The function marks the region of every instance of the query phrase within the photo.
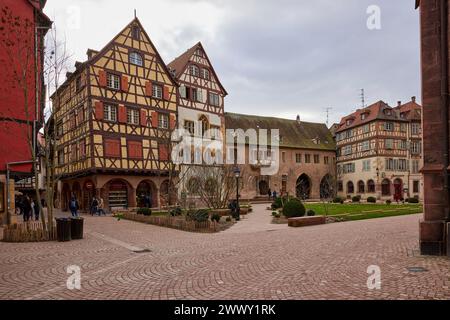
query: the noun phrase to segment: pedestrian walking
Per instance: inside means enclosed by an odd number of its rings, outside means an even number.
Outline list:
[[[272,194],[272,192],[270,188],[269,187],[268,194],[269,200],[271,200]]]
[[[91,205],[91,214],[92,216],[98,213],[98,209],[99,203],[96,197],[94,195]]]
[[[78,215],[79,205],[75,195],[73,195],[69,203],[69,208],[71,212],[73,218],[74,217],[78,217]]]
[[[39,221],[40,213],[40,208],[38,204],[38,202],[33,200],[34,205],[33,207],[34,211],[34,215],[35,221]]]
[[[275,191],[273,191],[273,198],[274,200],[277,199],[277,192]]]
[[[105,217],[106,215],[104,208],[104,201],[102,197],[98,197],[98,213],[100,217],[103,214]]]
[[[27,195],[23,200],[23,218],[24,222],[25,222],[29,221],[32,208],[31,205],[30,199]]]
[[[151,199],[150,195],[146,194],[148,195],[145,195],[144,199],[144,203],[146,208],[151,208]]]

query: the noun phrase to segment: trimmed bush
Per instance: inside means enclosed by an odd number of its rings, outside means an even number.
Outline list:
[[[377,201],[378,200],[374,197],[368,197],[367,200],[368,203],[376,203]]]
[[[419,199],[415,198],[411,198],[407,199],[407,202],[413,204],[418,204],[420,202]]]
[[[361,196],[359,195],[357,196],[352,197],[352,202],[355,203],[360,203],[361,201]]]
[[[308,210],[307,212],[307,216],[312,217],[316,215],[316,214],[314,210]]]
[[[205,209],[199,209],[201,210],[192,211],[188,212],[187,216],[186,217],[187,220],[198,222],[206,222],[209,218],[209,211]]]
[[[275,216],[279,213],[277,211],[273,211],[272,214],[272,216]]]
[[[211,217],[211,221],[219,223],[221,218],[221,215],[217,213],[214,213]]]
[[[152,213],[151,209],[147,208],[139,208],[137,212],[138,215],[151,216]]]
[[[177,216],[181,216],[183,212],[183,209],[182,211],[181,207],[177,207],[171,210],[170,211],[170,215],[173,217]]]
[[[281,218],[281,214],[279,213],[278,212],[275,216],[275,218]]]
[[[390,200],[386,200],[386,204],[389,205],[393,204],[392,203],[392,201]]]
[[[340,197],[336,197],[333,199],[333,203],[339,203],[343,204],[344,200],[344,199]]]
[[[283,214],[288,218],[301,217],[305,216],[305,208],[303,204],[299,199],[293,198],[286,203],[283,209]]]
[[[283,204],[282,203],[282,198],[278,197],[279,198],[276,198],[273,202],[271,206],[272,210],[276,210],[277,209],[282,208]]]

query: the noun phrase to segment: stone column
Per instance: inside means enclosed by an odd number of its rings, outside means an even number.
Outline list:
[[[136,196],[136,189],[132,187],[129,187],[128,192],[128,206],[129,208],[133,208],[137,207]]]

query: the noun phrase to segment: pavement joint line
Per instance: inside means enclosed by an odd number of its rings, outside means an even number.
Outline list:
[[[119,246],[134,252],[137,252],[145,250],[145,248],[142,248],[134,246],[130,244],[114,238],[108,236],[97,232],[85,232],[97,238]]]

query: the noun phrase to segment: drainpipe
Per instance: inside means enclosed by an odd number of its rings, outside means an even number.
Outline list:
[[[449,178],[448,174],[450,142],[449,135],[449,111],[448,88],[449,84],[448,71],[448,29],[448,5],[447,0],[440,0],[441,22],[440,38],[441,46],[440,51],[441,65],[441,101],[444,114],[443,117],[445,119],[444,136],[445,145],[444,156],[444,163],[445,167],[444,176],[445,200],[447,205],[446,208],[446,220],[450,222],[449,199]]]
[[[24,161],[20,162],[15,162],[7,163],[6,166],[7,171],[6,180],[6,196],[7,200],[6,209],[6,225],[10,225],[11,223],[10,206],[10,185],[9,187],[10,181],[9,183],[10,177],[10,166],[26,164],[33,164],[33,161]]]

